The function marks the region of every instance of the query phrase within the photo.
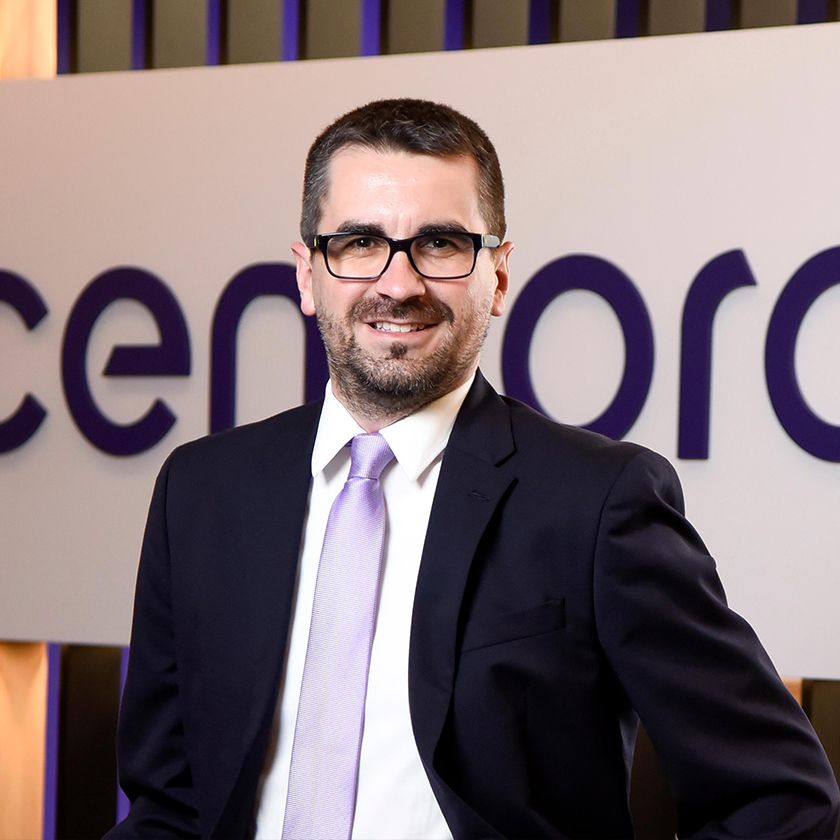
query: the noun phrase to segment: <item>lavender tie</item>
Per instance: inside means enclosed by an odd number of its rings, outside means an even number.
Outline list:
[[[282,839],[287,840],[347,840],[352,832],[366,693],[386,523],[386,514],[379,476],[394,456],[384,438],[378,434],[359,434],[352,439],[350,472],[347,481],[331,506],[320,559],[294,737]]]

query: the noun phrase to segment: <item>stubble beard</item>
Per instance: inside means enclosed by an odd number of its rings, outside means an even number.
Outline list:
[[[489,327],[490,313],[473,310],[466,314],[460,327],[451,308],[441,301],[427,302],[412,300],[399,304],[373,299],[358,301],[340,322],[318,313],[318,325],[325,345],[333,385],[350,412],[378,423],[395,421],[416,411],[451,391],[467,378],[478,358]],[[419,358],[406,358],[410,348],[396,334],[387,358],[373,357],[357,343],[353,329],[355,325],[376,320],[415,320],[449,324],[449,333],[433,352]]]

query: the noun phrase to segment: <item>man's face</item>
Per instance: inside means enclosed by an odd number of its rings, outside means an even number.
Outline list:
[[[405,253],[395,253],[388,270],[374,281],[342,280],[329,275],[321,252],[312,253],[301,243],[294,244],[302,312],[316,315],[328,352],[332,378],[339,397],[345,397],[350,409],[363,407],[385,416],[410,413],[462,384],[475,370],[491,315],[502,314],[508,283],[508,255],[513,246],[508,242],[493,250],[481,249],[472,275],[456,280],[424,279],[413,270]],[[329,186],[323,203],[318,233],[345,231],[377,233],[400,240],[433,229],[488,233],[478,204],[476,164],[469,157],[443,158],[399,152],[378,152],[354,146],[341,149],[330,163]]]

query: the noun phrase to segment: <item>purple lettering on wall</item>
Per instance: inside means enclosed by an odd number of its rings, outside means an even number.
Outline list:
[[[29,331],[33,330],[41,321],[47,313],[47,308],[39,293],[26,279],[12,272],[0,270],[0,301],[4,302],[17,312]],[[18,408],[5,420],[0,423],[0,453],[11,451],[26,443],[36,432],[45,418],[47,413],[41,404],[28,392],[23,398]]]
[[[625,345],[625,365],[621,382],[613,401],[601,415],[585,427],[616,439],[624,437],[638,418],[648,394],[653,370],[654,348],[652,325],[643,298],[634,284],[618,267],[599,257],[588,255],[571,255],[551,262],[534,275],[517,298],[508,321],[503,347],[502,369],[506,393],[547,414],[533,388],[529,369],[530,346],[536,324],[548,304],[561,294],[574,289],[591,291],[605,299],[614,310],[621,324]]]
[[[713,321],[721,302],[732,290],[746,286],[757,284],[742,250],[734,250],[715,257],[701,269],[690,287],[684,306],[682,320],[678,442],[678,457],[685,459],[708,459],[709,441]]]
[[[840,463],[840,426],[832,425],[815,414],[804,399],[797,379],[795,367],[795,347],[801,325],[810,307],[823,292],[840,282],[840,245],[826,250],[812,257],[798,269],[782,291],[774,308],[768,327],[765,351],[765,371],[769,395],[777,418],[791,439],[806,451],[823,460]]]
[[[144,416],[135,422],[125,425],[114,423],[102,413],[94,402],[86,372],[87,347],[94,324],[109,304],[122,299],[134,300],[146,307],[154,319],[160,332],[160,341],[158,345],[115,346],[102,374],[109,376],[187,376],[190,372],[190,347],[187,327],[180,305],[171,290],[156,276],[141,268],[123,267],[106,271],[93,280],[81,293],[68,317],[62,349],[62,375],[65,397],[70,412],[81,433],[95,446],[108,454],[124,456],[137,454],[149,449],[161,440],[173,425],[177,418],[159,398]]]
[[[283,263],[263,263],[247,267],[232,278],[220,297],[215,310],[212,331],[210,405],[210,431],[215,433],[235,426],[236,358],[237,330],[244,310],[255,298],[268,295],[278,295],[288,298],[298,305],[299,300],[294,267]],[[321,398],[328,376],[326,356],[315,319],[305,317],[305,401]]]

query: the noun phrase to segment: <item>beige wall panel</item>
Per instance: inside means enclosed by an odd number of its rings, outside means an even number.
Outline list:
[[[649,0],[648,33],[654,35],[705,31],[705,0]]]
[[[487,47],[523,45],[528,43],[529,14],[530,3],[526,0],[475,0],[472,12],[472,29],[471,46],[476,47]]]
[[[797,15],[797,0],[740,0],[740,28],[747,28],[767,26],[795,24]]]
[[[444,43],[444,0],[425,0],[421,2],[414,0],[389,0],[386,26],[386,52],[394,54],[442,50]]]
[[[42,830],[42,806],[44,789],[47,677],[47,649],[44,643],[23,643],[1,642],[0,647],[0,751],[0,840],[22,840],[40,838]]]
[[[56,75],[56,0],[0,0],[0,78],[46,78]]]
[[[560,7],[560,41],[575,41],[609,39],[614,37],[615,27],[615,0],[561,0]]]
[[[206,15],[206,0],[153,0],[152,45],[152,66],[156,68],[191,66],[203,66],[206,62],[207,20]]]
[[[79,72],[92,72],[131,69],[131,36],[132,4],[131,0],[78,0],[77,13],[78,30],[77,41],[77,68]]]
[[[304,58],[352,57],[358,55],[360,46],[360,30],[361,4],[360,0],[342,0],[338,3],[333,0],[304,0],[306,5],[305,18],[305,40]]]
[[[282,20],[282,0],[228,0],[228,63],[239,63],[274,61],[281,57]]]

